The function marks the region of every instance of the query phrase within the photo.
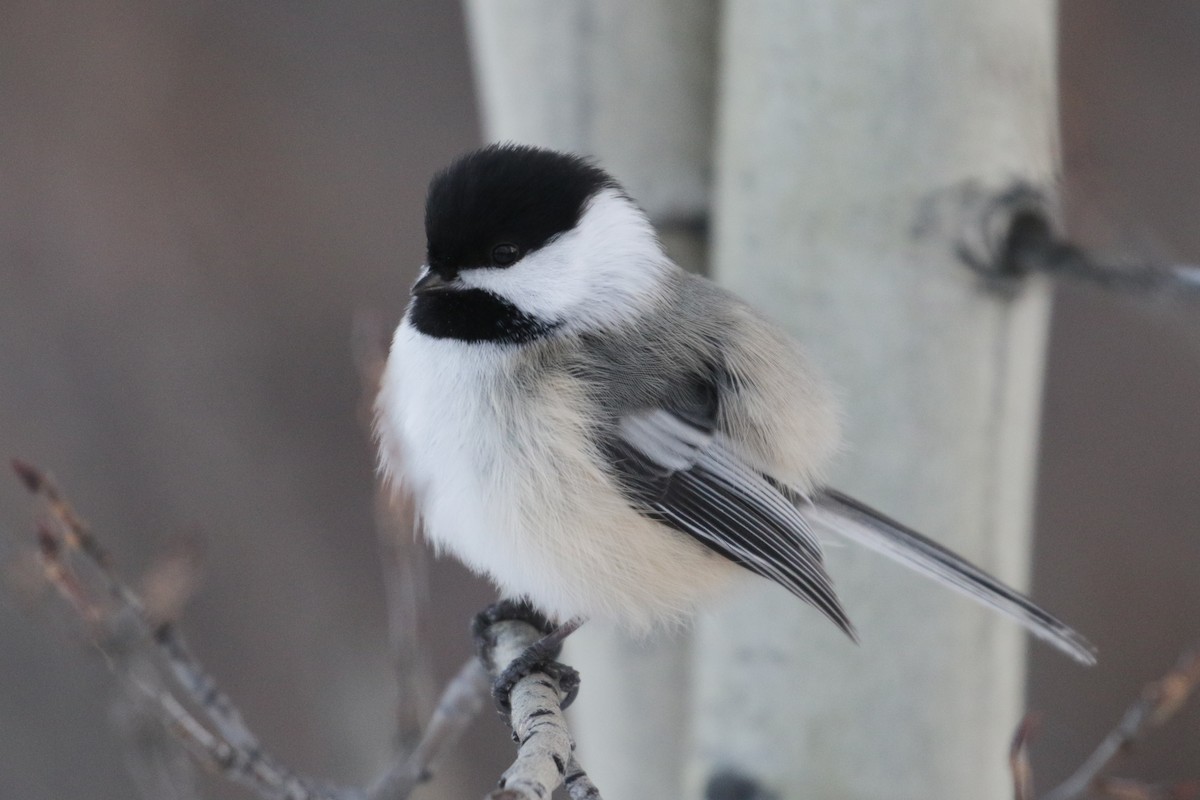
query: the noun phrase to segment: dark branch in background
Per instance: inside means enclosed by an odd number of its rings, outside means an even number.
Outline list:
[[[1066,238],[1058,221],[1060,216],[1052,198],[1038,186],[1020,181],[999,192],[974,182],[965,182],[929,196],[918,210],[911,232],[917,237],[936,236],[954,240],[957,256],[966,266],[984,278],[992,289],[1008,293],[1019,289],[1019,279],[1034,273],[1087,283],[1112,291],[1152,298],[1200,297],[1200,265],[1138,262],[1109,263]]]
[[[1004,250],[1002,269],[1015,276],[1040,272],[1055,278],[1066,278],[1096,285],[1104,289],[1132,294],[1161,296],[1194,295],[1200,298],[1200,266],[1187,264],[1106,264],[1078,245],[1057,235],[1046,218],[1033,212],[1014,216]]]
[[[1147,685],[1139,698],[1126,712],[1120,721],[1072,776],[1044,796],[1041,800],[1080,800],[1084,798],[1107,798],[1111,800],[1190,800],[1200,797],[1200,781],[1183,782],[1169,786],[1158,786],[1132,780],[1108,778],[1105,774],[1121,756],[1126,755],[1151,731],[1163,725],[1181,709],[1200,684],[1200,649],[1184,654],[1164,677]],[[1010,757],[1016,800],[1035,800],[1032,771],[1029,765],[1027,750],[1037,720],[1031,714],[1021,724],[1013,740]]]
[[[45,504],[36,532],[43,576],[85,623],[91,639],[140,715],[152,714],[196,760],[228,779],[249,788],[265,800],[404,800],[429,774],[434,759],[455,742],[476,717],[487,695],[488,684],[482,668],[472,659],[446,688],[422,737],[410,753],[402,754],[369,789],[331,786],[295,772],[265,751],[234,705],[192,655],[175,623],[196,582],[195,551],[181,550],[152,566],[140,595],[119,576],[103,548],[47,475],[22,461],[12,465],[26,487]],[[149,797],[177,796],[196,796],[189,777],[178,769],[178,760],[162,738],[146,737],[147,744],[138,751],[139,783]]]

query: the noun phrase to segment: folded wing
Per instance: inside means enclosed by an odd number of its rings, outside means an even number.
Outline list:
[[[663,409],[650,409],[626,415],[620,420],[616,433],[605,445],[609,461],[629,502],[642,513],[691,536],[713,550],[756,573],[773,580],[816,607],[848,635],[855,639],[854,629],[836,595],[824,565],[820,546],[809,524],[794,505],[759,473],[743,464],[722,441],[722,437],[694,414],[686,418]]]
[[[614,431],[603,439],[603,450],[628,502],[638,511],[692,537],[732,561],[778,583],[817,608],[853,639],[857,635],[833,589],[813,526],[852,539],[1007,616],[1086,666],[1096,663],[1095,648],[1076,631],[1022,595],[940,545],[854,499],[832,489],[824,489],[811,497],[801,496],[744,463],[716,426],[717,398],[714,386],[703,382],[665,408],[644,409],[621,415]]]

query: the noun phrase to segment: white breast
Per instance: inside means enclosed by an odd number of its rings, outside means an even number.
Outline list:
[[[440,548],[448,549],[475,571],[490,575],[507,597],[527,597],[551,618],[600,617],[643,630],[656,623],[675,621],[687,616],[704,596],[741,570],[685,535],[648,520],[629,507],[610,482],[587,435],[588,404],[579,382],[564,371],[542,370],[531,381],[529,352],[520,347],[429,338],[402,322],[395,336],[378,403],[381,460],[386,473],[414,495],[426,535]]]

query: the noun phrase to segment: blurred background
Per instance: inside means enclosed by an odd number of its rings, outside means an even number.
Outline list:
[[[423,250],[422,199],[431,172],[481,140],[461,12],[455,2],[355,0],[334,4],[118,1],[63,5],[11,0],[0,5],[0,455],[25,457],[52,470],[131,576],[175,533],[198,534],[206,550],[205,581],[184,622],[194,648],[277,756],[306,773],[352,784],[367,781],[392,752],[394,696],[372,510],[372,451],[357,417],[360,391],[350,350],[352,316],[365,308],[397,321]],[[1140,690],[1200,636],[1200,457],[1200,303],[1147,302],[1065,284],[1057,293],[1043,423],[1034,594],[1101,646],[1101,666],[1085,673],[1047,649],[1031,647],[1030,706],[1045,713],[1033,754],[1041,783],[1050,784],[1073,768]],[[1066,0],[1061,7],[1061,100],[1067,223],[1076,240],[1113,256],[1200,262],[1200,5],[1188,1]],[[110,732],[109,675],[52,597],[32,598],[10,588],[0,594],[0,798],[131,797],[120,741]],[[447,673],[469,652],[466,621],[493,593],[450,561],[440,561],[431,577],[436,662]],[[487,713],[426,797],[482,795],[511,751],[500,720]],[[1200,759],[1200,710],[1191,709],[1154,737],[1124,772],[1161,780],[1195,775]],[[17,564],[31,543],[30,503],[16,482],[0,479],[0,564]],[[207,797],[246,796],[213,780]]]

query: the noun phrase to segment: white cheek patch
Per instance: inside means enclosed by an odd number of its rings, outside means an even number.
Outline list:
[[[484,268],[463,270],[458,277],[469,287],[486,290],[505,299],[527,314],[546,321],[560,321],[564,315],[578,306],[587,296],[589,289],[584,271],[572,262],[567,251],[558,245],[565,236],[527,255],[509,268]]]
[[[648,220],[634,204],[614,190],[605,190],[596,195],[589,203],[577,225],[508,268],[484,268],[461,271],[460,278],[464,284],[496,294],[531,316],[573,328],[586,328],[620,321],[636,315],[653,302],[673,266],[667,259]]]

